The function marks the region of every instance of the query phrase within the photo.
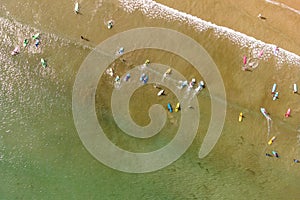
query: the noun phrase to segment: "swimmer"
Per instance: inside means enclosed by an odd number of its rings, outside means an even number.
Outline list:
[[[277,55],[279,51],[279,47],[277,46],[275,46],[274,51],[274,55]]]
[[[107,28],[110,29],[112,28],[114,24],[113,20],[111,20],[107,22]]]
[[[36,39],[35,44],[36,48],[38,48],[39,43],[40,45],[40,40],[38,39]]]
[[[262,14],[260,12],[259,15],[257,17],[263,20],[266,20],[266,17],[262,16]]]
[[[161,89],[161,88],[158,84],[154,84],[154,88]]]
[[[272,154],[277,158],[279,158],[279,156],[277,152],[276,151],[272,151]]]
[[[90,41],[88,39],[82,36],[80,36],[81,39],[86,41]]]

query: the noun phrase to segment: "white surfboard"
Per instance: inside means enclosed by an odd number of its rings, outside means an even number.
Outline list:
[[[79,12],[79,3],[77,1],[75,4],[74,11],[77,15]]]

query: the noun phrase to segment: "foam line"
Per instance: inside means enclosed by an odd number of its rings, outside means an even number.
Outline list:
[[[296,13],[300,15],[300,11],[286,5],[282,3],[271,0],[265,0],[266,2],[271,4],[276,5],[289,10]]]
[[[197,17],[177,10],[156,2],[152,0],[119,0],[121,7],[127,12],[131,13],[135,11],[140,11],[146,16],[150,18],[163,19],[171,21],[176,21],[188,24],[192,27],[199,32],[207,31],[208,29],[212,29],[218,37],[222,36],[232,41],[233,43],[238,45],[242,48],[246,47],[257,51],[264,49],[264,54],[262,58],[267,59],[272,56],[276,56],[278,65],[283,63],[296,65],[300,65],[300,56],[292,52],[282,49],[275,55],[274,54],[275,44],[269,44],[255,38],[223,26],[219,26],[210,22],[201,19]]]

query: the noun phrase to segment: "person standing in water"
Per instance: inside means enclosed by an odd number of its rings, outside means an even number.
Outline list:
[[[260,12],[259,15],[257,17],[263,20],[266,20],[266,17],[262,16],[262,14]]]
[[[80,36],[82,40],[89,41],[88,39],[82,36]]]

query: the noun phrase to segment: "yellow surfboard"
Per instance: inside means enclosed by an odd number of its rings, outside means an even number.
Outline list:
[[[271,145],[273,143],[276,138],[274,135],[269,141],[268,144]]]
[[[244,113],[240,112],[239,117],[239,122],[241,122],[243,118],[243,114]]]
[[[169,69],[164,73],[168,75],[171,74],[172,70],[170,67]]]
[[[176,107],[175,108],[175,112],[178,112],[180,109],[180,103],[177,103]]]

